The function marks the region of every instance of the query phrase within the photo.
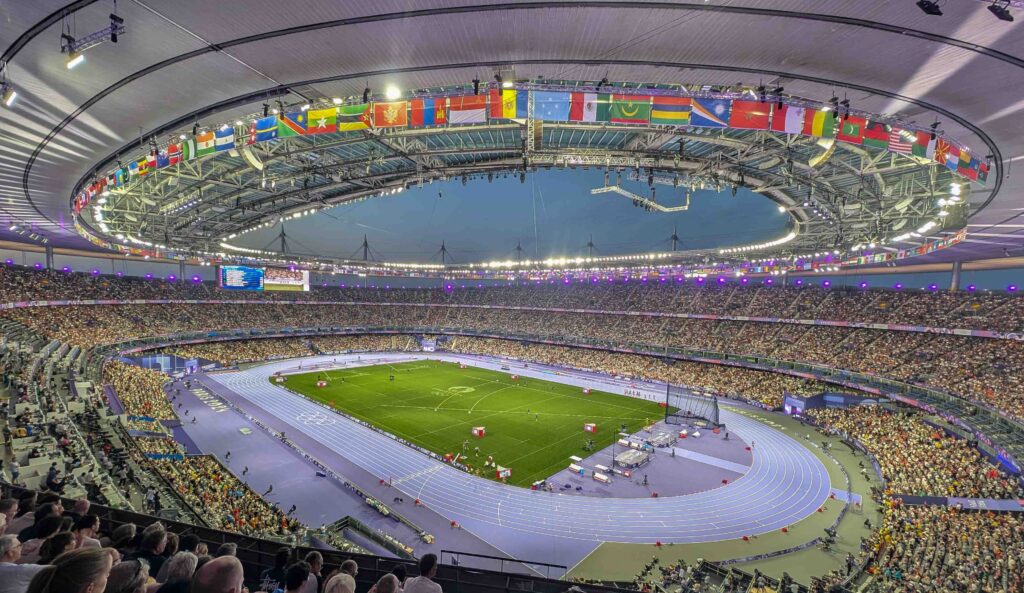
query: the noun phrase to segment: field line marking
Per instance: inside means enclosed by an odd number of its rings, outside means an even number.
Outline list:
[[[496,390],[490,393],[485,395],[479,399],[477,401],[469,410],[468,412],[472,412],[480,402],[489,397],[498,393],[515,387],[514,385],[510,385]]]

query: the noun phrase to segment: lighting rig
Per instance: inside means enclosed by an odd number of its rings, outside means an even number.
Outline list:
[[[85,61],[84,52],[108,41],[116,44],[120,35],[125,33],[124,19],[112,12],[109,16],[110,22],[108,26],[91,34],[76,39],[67,28],[61,35],[61,53],[66,55],[66,67],[71,70]]]

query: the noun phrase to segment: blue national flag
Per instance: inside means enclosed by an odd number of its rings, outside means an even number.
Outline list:
[[[533,91],[534,97],[534,118],[549,121],[568,121],[570,112],[571,100],[571,94],[566,92]]]
[[[235,147],[234,128],[230,126],[226,126],[221,129],[216,130],[215,135],[215,151],[221,151],[233,149]]]
[[[272,115],[267,117],[257,120],[256,125],[256,131],[255,142],[261,142],[268,141],[277,137],[277,116]]]
[[[156,168],[164,168],[169,166],[169,159],[167,151],[161,151],[157,153],[156,164]]]
[[[727,99],[704,99],[694,98],[692,102],[690,121],[690,126],[703,127],[714,127],[721,128],[728,127],[731,101]]]

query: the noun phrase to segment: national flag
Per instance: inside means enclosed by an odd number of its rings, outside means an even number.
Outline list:
[[[652,105],[650,115],[650,123],[658,125],[687,126],[690,121],[692,104],[690,97],[653,96]]]
[[[182,142],[182,161],[190,161],[197,158],[197,152],[196,141],[194,137],[192,137]]]
[[[355,131],[368,129],[371,125],[371,109],[369,103],[353,105],[343,105],[337,108],[337,131]]]
[[[935,161],[951,170],[956,171],[960,150],[959,148],[943,138],[938,138],[936,144],[934,156]]]
[[[757,101],[734,100],[733,99],[729,119],[729,128],[741,129],[766,130],[769,128],[769,122],[770,104]]]
[[[492,89],[490,92],[490,119],[521,119],[527,117],[528,105],[528,91],[519,91],[515,89]]]
[[[800,134],[804,128],[805,108],[796,106],[773,104],[772,108],[771,131],[790,134]]]
[[[169,166],[170,165],[168,153],[167,151],[159,151],[156,157],[156,168],[161,169]]]
[[[135,161],[131,161],[128,166],[128,173],[130,177],[134,177],[139,175],[139,164]]]
[[[113,175],[115,179],[115,187],[120,187],[124,185],[125,181],[126,171],[122,168],[118,168]]]
[[[170,144],[167,149],[168,161],[168,165],[174,165],[178,164],[181,160],[181,145],[177,144]]]
[[[977,177],[977,181],[983,184],[987,183],[987,179],[989,171],[989,164],[985,162],[979,163]]]
[[[408,125],[408,102],[404,101],[395,102],[373,103],[373,118],[374,126],[378,128],[393,127],[404,127]]]
[[[910,130],[902,129],[892,125],[889,135],[889,151],[902,154],[912,154],[913,148],[916,138],[916,133]]]
[[[841,121],[840,127],[837,133],[837,140],[848,143],[855,144],[862,144],[867,121],[865,117],[851,115],[846,115]]]
[[[574,92],[571,94],[569,120],[579,122],[587,122],[608,121],[608,111],[610,104],[610,94]]]
[[[873,121],[866,123],[862,133],[862,144],[868,147],[882,149],[888,149],[890,133],[886,125],[880,122]]]
[[[114,188],[119,187],[120,183],[119,183],[117,174],[115,173],[108,174],[107,179],[107,187]]]
[[[410,103],[409,125],[413,127],[430,126],[444,124],[446,120],[445,99],[423,98],[421,99],[413,99]]]
[[[215,137],[214,132],[211,131],[199,134],[195,137],[196,143],[196,157],[202,157],[211,154],[216,151],[215,142]]]
[[[262,142],[271,140],[277,137],[278,133],[277,116],[271,115],[263,118],[256,121],[254,125],[255,138],[254,139],[255,142]]]
[[[571,106],[571,93],[565,92],[533,91],[534,110],[533,117],[536,119],[548,121],[569,121]]]
[[[311,135],[337,132],[337,108],[332,107],[318,110],[308,110],[306,113],[307,134]]]
[[[230,126],[219,128],[215,133],[215,151],[220,152],[234,149],[235,147],[234,128]]]
[[[484,123],[487,118],[487,95],[467,95],[463,96],[449,97],[449,116],[448,120],[450,124]]]
[[[804,125],[802,134],[810,136],[830,138],[835,136],[835,120],[834,113],[830,111],[811,109],[807,109],[805,113]]]
[[[978,163],[978,161],[971,156],[969,151],[963,148],[960,152],[957,169],[957,173],[964,177],[971,178],[971,171],[973,167],[973,163]]]
[[[282,113],[278,119],[277,124],[277,137],[282,138],[303,135],[307,134],[306,123],[306,112]]]
[[[648,124],[650,120],[651,108],[651,97],[642,95],[624,95],[616,94],[611,96],[608,121],[615,123],[638,124]]]
[[[150,168],[149,161],[150,156],[145,156],[147,157],[140,158],[137,162],[138,167],[137,172],[139,176],[144,176],[149,173]],[[154,165],[155,163],[155,156],[154,159]]]
[[[717,128],[728,127],[730,118],[729,109],[730,100],[724,99],[698,99],[693,99],[691,120],[690,125],[698,127],[713,127]]]
[[[912,155],[931,160],[934,158],[935,151],[937,142],[937,138],[927,132],[921,131],[916,131],[916,141],[912,147]]]

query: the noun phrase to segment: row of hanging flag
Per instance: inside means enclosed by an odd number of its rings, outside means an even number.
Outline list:
[[[224,126],[217,130],[199,133],[131,162],[89,185],[74,200],[78,212],[96,195],[153,171],[238,147],[282,138],[386,128],[423,127],[453,124],[476,124],[494,120],[523,120],[529,117],[529,99],[532,92],[534,119],[545,121],[761,130],[826,138],[934,161],[962,177],[982,183],[987,181],[989,165],[972,156],[969,150],[925,131],[909,130],[850,114],[840,117],[832,110],[750,100],[585,92],[496,89],[486,94],[428,98],[349,105],[284,113],[252,120],[248,127]]]

